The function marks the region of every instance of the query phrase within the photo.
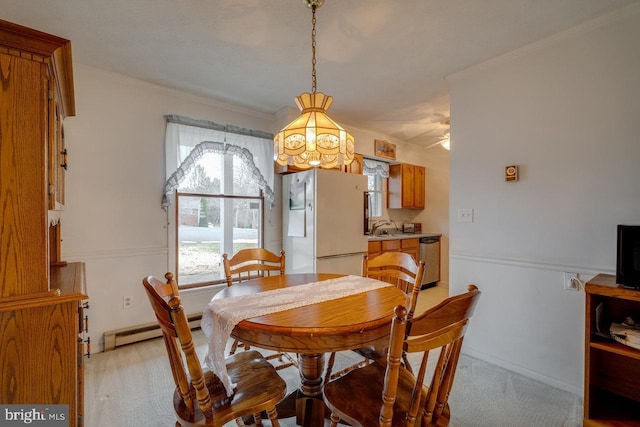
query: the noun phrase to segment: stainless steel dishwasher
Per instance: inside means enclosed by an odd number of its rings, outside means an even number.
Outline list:
[[[420,237],[419,256],[421,260],[425,261],[425,271],[423,277],[421,289],[423,289],[435,286],[440,279],[440,238],[437,236],[433,237]]]

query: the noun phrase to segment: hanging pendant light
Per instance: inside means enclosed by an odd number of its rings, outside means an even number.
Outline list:
[[[274,136],[274,159],[278,164],[293,166],[303,169],[318,167],[330,169],[349,164],[354,160],[354,140],[351,134],[344,129],[328,116],[327,112],[333,101],[332,97],[316,91],[316,48],[315,11],[323,4],[325,0],[302,0],[312,11],[312,93],[303,93],[294,100],[302,114]]]

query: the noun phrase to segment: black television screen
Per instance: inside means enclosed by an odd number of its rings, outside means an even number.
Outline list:
[[[617,230],[617,251],[616,274],[616,282],[621,285],[627,288],[640,289],[640,225],[618,225]]]

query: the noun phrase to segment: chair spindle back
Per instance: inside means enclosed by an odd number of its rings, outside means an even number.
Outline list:
[[[227,253],[223,254],[223,261],[227,283],[231,287],[234,281],[239,282],[253,278],[268,276],[276,272],[281,275],[285,273],[285,250],[281,251],[279,256],[263,248],[252,248],[248,249],[242,249],[230,258]]]
[[[425,426],[436,426],[441,416],[449,417],[448,397],[452,386],[464,336],[469,320],[475,309],[480,293],[476,285],[469,285],[468,292],[448,299],[409,320],[407,308],[401,306],[397,307],[392,325],[389,351],[385,376],[380,414],[380,426],[391,427],[393,418],[393,404],[396,397],[400,376],[400,362],[404,353],[409,354],[419,352],[423,353],[419,369],[413,384],[413,391],[406,419],[406,426],[420,425]],[[430,351],[441,349],[428,387],[424,387],[424,383]],[[422,419],[417,423],[419,415]]]

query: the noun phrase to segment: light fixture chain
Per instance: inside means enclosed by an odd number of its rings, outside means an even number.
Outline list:
[[[312,93],[316,94],[316,83],[317,85],[316,78],[316,18],[315,16],[316,6],[315,3],[312,7],[312,34],[311,32],[312,38]]]

